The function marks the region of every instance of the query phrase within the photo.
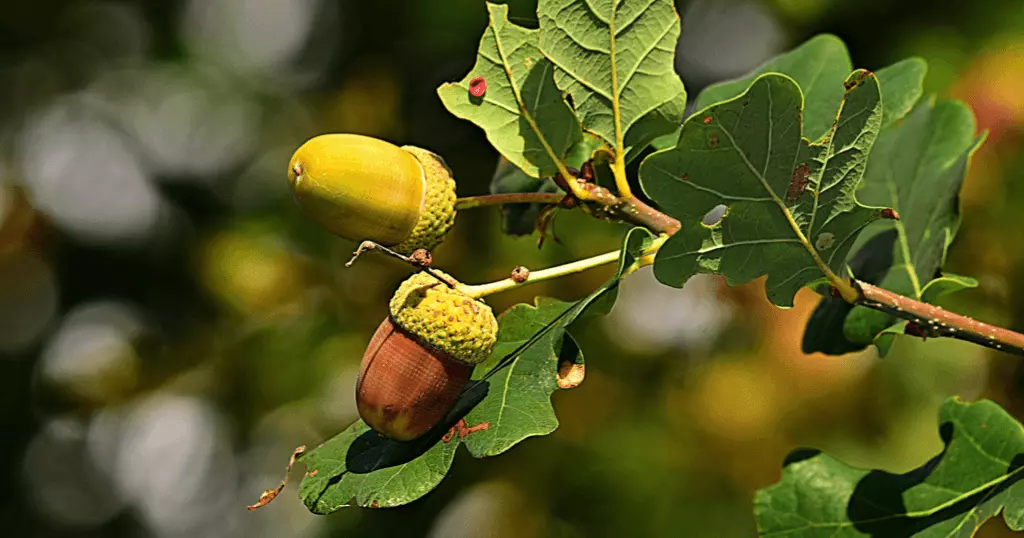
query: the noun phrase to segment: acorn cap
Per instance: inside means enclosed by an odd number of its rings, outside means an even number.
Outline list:
[[[426,346],[436,349],[455,360],[470,364],[476,364],[485,360],[489,357],[497,338],[498,325],[491,308],[479,300],[470,297],[456,288],[449,287],[427,272],[418,272],[401,284],[389,302],[391,317],[396,324]],[[459,284],[453,278],[439,271],[433,271],[455,285]]]
[[[428,151],[410,146],[400,147],[375,138],[351,134],[327,134],[312,138],[295,151],[289,163],[289,183],[296,201],[307,214],[333,233],[354,241],[372,240],[406,254],[420,248],[430,250],[440,243],[454,222],[455,184],[450,171],[440,157]]]
[[[380,324],[363,357],[356,388],[357,409],[364,422],[377,432],[400,441],[410,440],[421,436],[440,422],[457,399],[469,379],[473,369],[472,365],[453,360],[438,350],[424,346],[415,338],[393,323],[389,316]]]

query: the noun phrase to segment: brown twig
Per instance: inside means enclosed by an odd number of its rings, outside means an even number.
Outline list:
[[[908,321],[923,329],[926,335],[948,337],[968,341],[979,345],[1024,357],[1024,335],[1011,330],[987,324],[959,314],[859,281],[853,281],[858,296],[850,302],[869,308],[875,309]],[[592,184],[586,184],[595,196],[583,206],[594,216],[610,220],[618,220],[645,227],[657,233],[672,235],[680,229],[679,221],[649,206],[634,196],[619,198],[606,189]]]
[[[923,329],[923,333],[930,336],[943,336],[968,341],[986,347],[1006,352],[1024,357],[1024,335],[1007,329],[987,324],[959,314],[945,310],[940,307],[922,302],[864,282],[855,281],[861,292],[861,297],[856,304],[877,310],[908,321]]]

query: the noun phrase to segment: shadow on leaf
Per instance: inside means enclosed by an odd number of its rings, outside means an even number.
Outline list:
[[[366,431],[356,439],[346,453],[346,468],[349,473],[363,474],[407,463],[421,456],[439,442],[450,429],[481,401],[485,398],[489,391],[489,382],[472,383],[460,396],[446,416],[440,423],[419,438],[409,441],[398,441],[386,438],[372,430]]]
[[[823,298],[813,312],[807,323],[802,343],[802,351],[806,353],[821,352],[831,355],[840,355],[865,349],[871,342],[855,342],[848,339],[844,333],[844,325],[847,317],[855,307],[842,299],[830,297],[826,290]],[[876,285],[880,284],[891,268],[894,260],[893,250],[898,234],[894,228],[877,234],[865,243],[849,261],[850,270],[859,280]]]
[[[894,474],[877,470],[871,471],[858,482],[847,508],[847,516],[857,530],[873,537],[888,538],[908,537],[951,519],[963,517],[987,500],[1011,487],[1024,477],[1024,473],[1012,474],[1024,465],[1024,454],[1018,454],[1012,461],[1006,471],[1011,477],[998,484],[981,490],[935,512],[924,516],[910,516],[903,500],[908,490],[924,483],[947,455],[950,443],[953,438],[954,425],[951,421],[941,424],[940,434],[946,447],[941,453],[922,466],[904,474]]]

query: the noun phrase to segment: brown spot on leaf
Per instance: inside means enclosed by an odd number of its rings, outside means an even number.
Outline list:
[[[316,476],[318,473],[318,469],[315,469],[307,472],[307,476],[312,477]]]
[[[683,175],[682,173],[681,180],[683,181],[687,181],[689,180],[689,176],[688,173],[684,173]]]
[[[717,148],[719,145],[719,136],[716,134],[712,134],[709,138],[709,146],[713,149]]]
[[[806,188],[809,181],[809,167],[805,164],[801,162],[794,170],[789,184],[787,189],[786,200],[792,202],[798,199],[802,194]]]
[[[375,509],[379,508],[380,506],[379,501],[380,500],[374,499],[369,506],[370,508]]]

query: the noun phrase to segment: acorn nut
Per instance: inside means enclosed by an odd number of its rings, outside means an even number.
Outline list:
[[[431,152],[411,146],[399,147],[379,139],[353,134],[326,134],[312,138],[297,149],[290,160],[288,172],[289,182],[294,198],[305,213],[333,233],[354,241],[370,240],[392,248],[404,255],[421,248],[431,250],[439,244],[453,224],[455,216],[455,184],[450,171],[441,157]]]
[[[414,439],[426,433],[443,419],[465,387],[476,364],[488,358],[496,341],[498,326],[491,308],[482,302],[444,284],[426,272],[419,272],[402,283],[390,301],[390,314],[379,326],[364,354],[356,387],[357,408],[361,417],[371,428],[388,437],[402,441]],[[457,284],[451,277],[435,270],[439,275]]]

